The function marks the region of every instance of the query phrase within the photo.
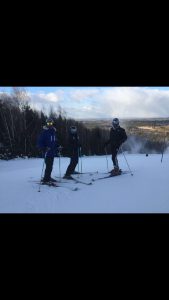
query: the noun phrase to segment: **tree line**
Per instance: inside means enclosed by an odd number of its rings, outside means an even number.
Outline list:
[[[11,94],[3,93],[0,94],[0,159],[7,159],[19,157],[39,157],[43,154],[41,152],[37,147],[37,138],[46,122],[47,117],[53,118],[55,127],[57,131],[57,135],[59,142],[59,144],[63,146],[62,155],[67,156],[69,152],[68,135],[70,126],[74,125],[77,126],[79,136],[82,147],[82,155],[105,155],[104,145],[105,141],[109,139],[109,130],[98,126],[94,128],[87,128],[84,124],[66,116],[66,112],[61,107],[57,107],[57,109],[52,108],[48,115],[43,111],[39,111],[30,107],[30,99],[25,89],[23,88],[13,88]],[[167,148],[167,143],[163,141],[153,141],[142,136],[133,135],[127,131],[128,137],[127,141],[122,148],[130,153],[160,153]],[[111,153],[110,145],[107,148],[107,154]]]
[[[54,120],[54,125],[57,131],[58,143],[63,146],[62,156],[67,156],[69,151],[68,136],[70,126],[74,125],[77,126],[79,136],[82,146],[82,155],[100,155],[104,153],[103,145],[109,134],[106,130],[98,127],[93,129],[88,129],[81,123],[71,118],[67,118],[64,110],[59,106],[55,111],[52,107],[48,115],[41,111],[31,108],[28,95],[24,88],[13,88],[11,94],[3,93],[0,94],[0,159],[8,159],[18,157],[39,157],[41,153],[37,146],[37,138],[46,122],[46,119],[50,117]]]

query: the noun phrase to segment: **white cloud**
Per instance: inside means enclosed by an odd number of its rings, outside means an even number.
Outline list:
[[[45,93],[41,93],[37,96],[41,99],[43,99],[50,102],[58,102],[59,100],[59,98],[57,94],[53,93],[43,94]]]
[[[119,88],[114,88],[106,90],[98,99],[100,108],[100,110],[104,111],[107,116],[111,116],[115,115],[122,118],[127,117],[131,118],[132,117],[169,117],[169,91],[145,89],[140,87],[117,87]]]
[[[39,94],[30,94],[31,100],[35,107],[41,109],[43,105],[46,109],[52,105],[55,110],[59,104],[67,113],[67,115],[73,118],[81,118],[112,117],[116,116],[120,118],[154,117],[169,117],[169,90],[165,90],[137,87],[112,87],[80,88],[72,87],[71,89],[67,89],[61,88],[61,89],[51,93],[40,92]]]
[[[34,108],[38,110],[42,110],[48,112],[50,111],[51,105],[56,111],[58,106],[62,100],[64,96],[64,92],[63,90],[59,90],[55,92],[46,93],[42,91],[41,91],[38,93],[31,93],[29,92],[28,94],[31,100],[31,104]]]
[[[70,94],[69,94],[71,99],[74,100],[81,101],[86,99],[96,97],[99,92],[100,91],[96,88],[94,89],[90,89],[86,88],[86,90],[82,89],[75,89],[75,90],[70,92]]]

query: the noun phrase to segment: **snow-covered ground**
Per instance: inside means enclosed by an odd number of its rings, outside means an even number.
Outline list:
[[[41,191],[38,192],[39,186],[35,181],[39,180],[42,171],[43,159],[18,159],[6,161],[0,160],[0,213],[169,213],[169,155],[165,153],[161,164],[161,155],[153,154],[148,156],[141,154],[125,154],[131,169],[134,175],[128,174],[102,180],[94,181],[92,185],[77,184],[73,182],[64,183],[68,187],[78,187],[79,190],[73,191],[65,187],[61,187],[57,188],[45,186],[41,186]],[[93,178],[104,176],[103,173],[107,171],[107,164],[105,156],[93,156],[91,157],[83,157],[82,162],[83,172],[98,171],[99,173],[94,175],[86,174],[80,175],[79,179],[88,182]],[[69,158],[61,158],[61,175],[63,176],[69,163]],[[119,155],[118,158],[120,167],[124,170],[129,170],[123,155]],[[52,176],[59,176],[59,158],[55,158],[54,166]],[[111,156],[108,156],[108,162],[109,170],[112,169],[112,165]],[[81,169],[81,160],[79,166]]]

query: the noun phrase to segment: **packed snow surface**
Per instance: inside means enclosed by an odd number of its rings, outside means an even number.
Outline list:
[[[68,182],[62,182],[62,187],[52,187],[41,185],[38,193],[39,188],[38,181],[40,180],[43,166],[43,159],[39,158],[35,159],[17,159],[6,161],[0,159],[0,213],[169,213],[169,155],[165,154],[161,164],[161,155],[157,154],[150,154],[147,156],[144,154],[120,154],[118,157],[120,169],[128,171],[132,170],[133,176],[130,173],[106,179],[91,181],[96,178],[106,176],[105,172],[113,167],[110,155],[106,156],[98,156],[82,157],[79,161],[79,165],[75,171],[91,172],[87,174],[73,175],[78,179],[85,182],[92,182],[92,185],[87,185],[70,181]],[[58,176],[63,176],[69,163],[69,158],[60,157],[60,170],[59,167],[59,158],[57,157],[54,162],[52,177]],[[72,191],[76,186],[78,191]]]

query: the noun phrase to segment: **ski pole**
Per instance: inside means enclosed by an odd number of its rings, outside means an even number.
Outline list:
[[[82,172],[82,161],[81,148],[80,149],[80,154],[81,166],[81,174]]]
[[[163,153],[162,151],[161,163],[162,163],[163,157]]]
[[[61,154],[59,152],[59,174],[60,180],[58,181],[61,181]]]
[[[79,177],[79,147],[78,149],[78,179]]]
[[[107,151],[105,147],[106,158],[107,166],[107,170],[109,173],[108,162],[107,155]]]
[[[38,192],[40,192],[40,190],[42,179],[44,167],[45,163],[45,159],[46,159],[47,152],[46,152],[44,157],[42,169],[40,181],[39,186]]]
[[[164,136],[164,140],[162,152],[161,163],[162,163],[164,151],[165,145],[165,134]]]
[[[61,182],[61,151],[63,147],[61,146],[59,146],[58,150],[59,148],[58,156],[59,154],[59,176]]]
[[[120,149],[125,159],[130,172],[133,177],[133,174],[131,170],[125,155],[123,149],[122,151],[122,147],[121,145]]]

